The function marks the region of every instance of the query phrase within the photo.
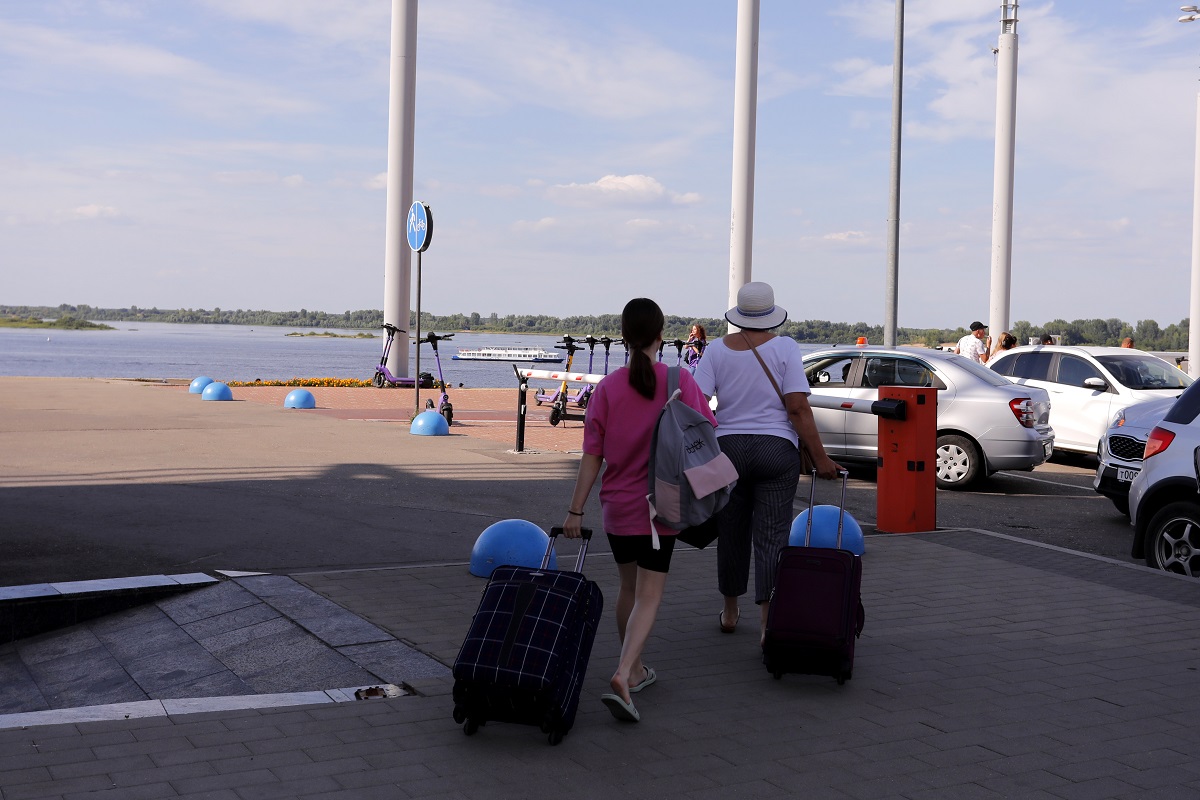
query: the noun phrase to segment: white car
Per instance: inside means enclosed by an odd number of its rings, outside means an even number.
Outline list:
[[[995,355],[987,366],[1018,384],[1043,388],[1049,392],[1052,406],[1051,420],[1055,433],[1055,449],[1098,455],[1101,439],[1117,412],[1133,404],[1166,397],[1178,397],[1193,381],[1188,375],[1171,363],[1146,352],[1127,348],[1047,345],[1012,349]]]
[[[1148,566],[1191,577],[1200,577],[1200,437],[1200,386],[1193,384],[1177,401],[1147,437],[1142,467],[1131,483],[1128,500],[1134,532],[1131,554],[1133,558],[1144,558]]]

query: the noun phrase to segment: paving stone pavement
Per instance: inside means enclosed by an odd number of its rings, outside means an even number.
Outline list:
[[[250,698],[272,694],[269,704],[282,704],[287,694],[351,690],[447,675],[446,667],[285,575],[245,575],[60,629],[0,645],[0,728],[110,716],[120,719],[125,709],[96,707],[167,699],[163,714],[182,708],[196,711],[247,704]]]
[[[635,698],[644,718],[638,725],[616,723],[597,700],[617,660],[613,613],[615,570],[602,545],[593,550],[586,568],[608,599],[575,727],[557,748],[533,728],[491,723],[469,738],[451,719],[450,681],[444,671],[456,652],[483,585],[460,560],[441,557],[448,532],[414,507],[386,518],[406,556],[393,563],[295,569],[267,580],[263,598],[285,618],[305,619],[291,579],[356,619],[353,629],[381,631],[441,674],[403,678],[410,696],[294,705],[201,711],[163,699],[130,702],[112,718],[0,729],[0,800],[23,798],[519,798],[551,796],[689,798],[1142,798],[1200,797],[1200,693],[1193,691],[1200,665],[1200,586],[1183,578],[981,530],[957,529],[901,536],[868,535],[863,588],[867,617],[853,678],[843,686],[821,677],[767,675],[749,612],[734,636],[718,633],[714,552],[679,549],[663,606],[646,654],[660,680]],[[105,492],[175,485],[203,486],[209,471],[237,469],[256,491],[219,495],[240,518],[279,493],[315,495],[313,481],[269,481],[328,452],[330,464],[350,463],[361,473],[381,458],[366,446],[378,429],[242,403],[208,408],[153,388],[104,385],[79,401],[59,389],[44,414],[35,398],[48,384],[9,381],[0,405],[21,417],[2,441],[39,443],[41,451],[4,449],[5,498],[20,497],[27,473],[65,497],[102,455],[117,465],[97,478]],[[539,483],[567,468],[562,460],[505,458],[504,445],[454,435],[439,443],[390,440],[413,465],[370,476],[396,484],[410,473],[430,474],[412,485],[438,514],[485,499],[493,513],[513,514],[541,498]],[[205,455],[197,467],[175,463],[180,438]],[[299,628],[335,638],[339,630],[313,618]],[[175,626],[193,628],[202,640],[223,635],[184,617]],[[318,495],[288,520],[297,525],[325,496]],[[152,639],[117,643],[132,655]],[[71,456],[39,467],[38,453]],[[488,477],[464,484],[463,466]],[[348,652],[371,642],[325,644]],[[159,713],[147,717],[139,703],[159,703]],[[116,506],[95,525],[114,525]],[[355,481],[343,480],[336,491],[355,492]],[[285,662],[307,663],[297,648]],[[363,658],[359,667],[383,677]]]
[[[416,696],[331,705],[227,711],[0,731],[0,784],[5,799],[35,797],[390,797],[517,798],[562,792],[579,797],[1081,798],[1200,797],[1200,701],[1192,690],[1200,663],[1200,646],[1186,633],[1200,623],[1200,599],[1192,583],[1139,567],[1050,548],[983,531],[959,530],[904,536],[868,536],[864,585],[867,619],[852,679],[843,686],[819,677],[770,678],[760,663],[749,614],[732,637],[717,632],[713,552],[680,549],[646,659],[658,670],[659,682],[636,698],[644,719],[637,725],[616,723],[598,701],[618,651],[611,609],[606,609],[574,730],[554,749],[534,728],[492,723],[468,738],[452,720],[449,678],[412,680]],[[460,564],[295,575],[316,592],[445,664],[452,660],[483,584]],[[615,572],[606,553],[593,552],[587,570],[612,598]]]

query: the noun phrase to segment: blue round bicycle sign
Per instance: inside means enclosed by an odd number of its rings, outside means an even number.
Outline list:
[[[431,211],[426,204],[419,202],[414,202],[410,208],[407,218],[407,238],[411,249],[415,252],[424,252],[430,245],[432,237],[432,229],[433,223]]]

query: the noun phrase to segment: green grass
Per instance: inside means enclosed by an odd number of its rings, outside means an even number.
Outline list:
[[[13,328],[54,329],[77,330],[114,330],[113,327],[103,324],[99,324],[69,316],[65,316],[54,320],[47,321],[42,319],[30,317],[22,318],[8,316],[0,318],[0,327]]]

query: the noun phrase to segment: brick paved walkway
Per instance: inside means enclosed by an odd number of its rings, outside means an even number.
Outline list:
[[[717,632],[713,553],[683,549],[676,555],[663,608],[645,657],[659,672],[659,683],[636,697],[644,721],[634,726],[615,722],[597,700],[615,663],[614,568],[600,545],[589,559],[588,574],[600,583],[608,600],[575,729],[553,749],[534,728],[491,723],[469,738],[453,723],[447,678],[413,680],[409,697],[283,708],[234,710],[0,730],[0,798],[434,798],[625,797],[700,800],[731,798],[1093,798],[1200,797],[1200,693],[1192,691],[1200,665],[1200,586],[1183,578],[983,531],[958,529],[903,536],[869,535],[863,587],[867,620],[852,680],[840,688],[831,679],[797,676],[773,680],[761,665],[750,613],[732,637]],[[294,571],[291,577],[442,664],[452,660],[483,585],[461,563],[429,560],[396,566]],[[531,488],[540,477],[538,460],[509,457],[499,445],[450,437],[444,478],[420,484],[432,503],[461,489],[452,461],[490,455],[493,480]],[[192,414],[184,420],[201,435],[233,424],[246,442],[272,434],[264,422],[301,432],[290,414]],[[393,521],[408,536],[427,531],[423,518]],[[96,424],[76,414],[71,425]]]

